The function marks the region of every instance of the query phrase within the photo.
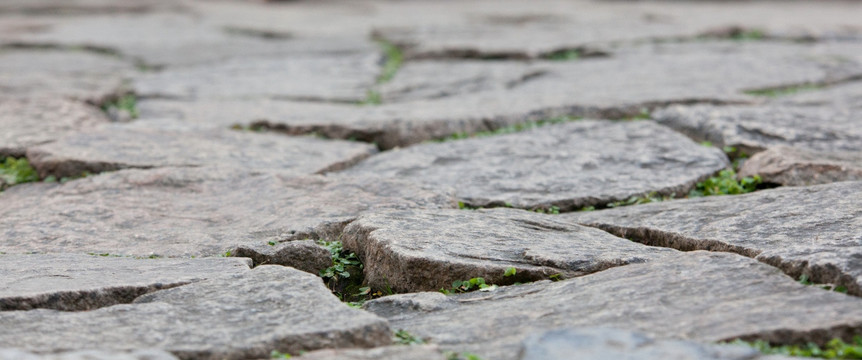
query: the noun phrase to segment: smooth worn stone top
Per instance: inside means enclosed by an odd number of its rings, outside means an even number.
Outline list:
[[[673,253],[673,250],[646,246],[613,236],[603,231],[559,221],[555,215],[548,215],[513,209],[498,209],[474,211],[453,209],[435,210],[410,210],[378,212],[362,216],[347,226],[342,237],[345,248],[356,252],[364,264],[365,281],[374,288],[384,289],[388,287],[397,292],[432,291],[450,287],[453,281],[482,277],[489,284],[501,285],[545,279],[556,275],[566,278],[592,273],[617,266],[654,260]],[[510,267],[515,268],[516,275],[503,276]]]
[[[167,352],[159,350],[110,351],[92,350],[72,351],[48,354],[42,354],[15,349],[0,349],[0,360],[178,360],[178,358]]]
[[[212,276],[241,273],[250,269],[251,260],[243,258],[161,259],[138,259],[108,255],[58,254],[46,255],[36,254],[14,255],[0,255],[0,270],[4,275],[0,280],[0,311],[42,308],[70,311],[80,311],[129,302],[146,293],[203,280]]]
[[[840,181],[857,181],[862,180],[862,151],[846,152],[821,152],[783,146],[778,146],[759,153],[744,161],[739,171],[739,177],[760,176],[764,182],[789,186],[801,186],[823,184]]]
[[[6,98],[0,97],[0,129],[0,157],[7,156],[19,157],[24,156],[26,148],[48,142],[72,133],[89,130],[110,121],[105,115],[96,108],[79,102],[58,98],[44,98],[40,97],[26,98]]]
[[[146,168],[180,166],[222,166],[254,171],[283,170],[298,174],[313,174],[342,169],[376,152],[376,148],[372,144],[305,137],[290,137],[279,134],[258,133],[226,129],[201,129],[197,128],[175,129],[152,125],[151,127],[120,125],[113,125],[64,137],[52,143],[30,148],[26,155],[41,176],[74,177],[86,172],[92,173],[129,168]]]
[[[803,187],[791,187],[765,190],[739,196],[721,196],[624,207],[587,213],[562,215],[579,223],[598,227],[620,236],[632,238],[651,245],[672,247],[682,250],[705,249],[737,252],[757,259],[780,268],[795,279],[804,273],[814,282],[835,284],[845,286],[850,294],[862,296],[862,206],[862,182],[839,182],[831,184]]]
[[[839,151],[862,151],[862,118],[859,111],[831,107],[753,106],[755,107],[697,105],[699,106],[675,106],[653,113],[653,119],[697,139],[709,141],[717,146],[734,146],[749,154],[761,151],[767,148],[781,145],[811,150],[828,152]]]
[[[583,327],[554,330],[536,334],[525,340],[519,356],[519,360],[565,360],[572,359],[572,354],[577,354],[577,359],[590,360],[617,359],[622,360],[664,360],[668,359],[683,360],[768,360],[792,359],[788,357],[764,355],[752,347],[741,345],[725,345],[707,344],[678,340],[654,339],[634,331],[606,328]]]
[[[231,168],[201,168],[168,168],[148,170],[125,170],[93,176],[60,184],[28,184],[16,186],[0,194],[0,252],[15,253],[37,252],[48,253],[88,252],[143,256],[155,255],[170,256],[217,255],[237,245],[310,238],[335,239],[345,224],[363,212],[388,208],[428,208],[455,207],[454,201],[448,193],[430,191],[404,181],[383,179],[378,177],[297,176],[269,173],[250,173]]]
[[[639,331],[649,336],[711,342],[741,338],[748,340],[760,339],[777,343],[803,343],[810,341],[823,344],[837,336],[847,336],[862,329],[862,299],[799,284],[771,266],[735,254],[700,252],[688,252],[664,260],[617,267],[586,276],[552,283],[546,282],[499,288],[492,292],[481,292],[447,296],[432,292],[389,296],[368,302],[362,307],[388,319],[393,328],[406,330],[415,336],[437,344],[444,350],[472,352],[485,359],[517,359],[519,343],[535,332],[578,326],[601,326]]]
[[[383,153],[368,159],[347,170],[347,174],[374,174],[405,179],[434,186],[454,186],[457,197],[470,206],[510,206],[520,208],[546,208],[556,206],[563,210],[575,210],[585,206],[604,204],[651,192],[667,194],[681,194],[687,192],[698,181],[727,166],[729,161],[720,151],[698,145],[678,133],[649,121],[620,122],[586,120],[550,126],[514,134],[414,146],[402,150]]]
[[[267,358],[273,350],[289,353],[327,348],[384,346],[391,343],[391,331],[385,320],[366,312],[348,307],[331,294],[319,277],[291,268],[279,266],[261,266],[245,273],[214,277],[205,281],[144,295],[131,304],[117,305],[92,311],[68,313],[46,310],[0,312],[0,327],[17,331],[0,336],[0,347],[16,347],[29,351],[50,352],[91,349],[114,351],[149,348],[168,351],[183,359],[236,359]]]

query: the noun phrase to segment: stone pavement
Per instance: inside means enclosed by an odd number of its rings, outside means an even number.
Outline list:
[[[862,323],[862,1],[749,1],[473,0],[468,1],[308,0],[8,0],[0,2],[0,360],[169,359],[487,359],[787,359],[755,348],[852,346]]]

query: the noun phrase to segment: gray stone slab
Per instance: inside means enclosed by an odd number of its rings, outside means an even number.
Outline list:
[[[279,243],[273,242],[265,244],[254,244],[242,245],[234,249],[230,250],[232,256],[250,258],[255,266],[268,264],[288,266],[317,275],[322,270],[332,265],[331,253],[328,249],[319,245],[313,240],[297,240]]]
[[[354,349],[332,350],[318,350],[301,355],[297,359],[306,360],[445,360],[449,359],[433,345],[419,345],[405,346],[398,345],[369,349]]]
[[[782,343],[826,342],[837,336],[848,338],[862,328],[862,299],[799,284],[772,267],[735,254],[700,252],[691,252],[661,261],[617,267],[589,275],[553,283],[545,282],[499,288],[495,291],[446,296],[440,293],[422,293],[390,296],[368,302],[364,308],[388,319],[393,328],[405,329],[415,336],[428,339],[445,350],[468,351],[488,359],[517,359],[519,344],[528,336],[537,332],[577,326],[603,326],[643,332],[649,336],[711,342],[741,338],[749,340],[760,339]]]
[[[800,186],[822,184],[840,181],[855,181],[862,180],[862,151],[850,152],[820,152],[780,146],[759,153],[744,161],[739,172],[740,177],[759,175],[764,182],[789,186]]]
[[[14,346],[28,351],[51,352],[99,348],[108,351],[123,351],[135,349],[156,349],[168,351],[183,359],[234,359],[267,358],[272,350],[290,353],[328,348],[388,346],[391,342],[391,331],[385,320],[362,311],[349,308],[330,293],[319,277],[283,266],[260,266],[248,272],[216,278],[176,288],[156,292],[137,298],[133,304],[118,305],[85,312],[59,312],[51,310],[0,312],[0,326],[17,331],[0,335],[0,347]]]
[[[74,177],[86,172],[93,173],[129,168],[221,166],[251,171],[282,170],[297,174],[321,173],[343,169],[377,152],[373,145],[339,140],[328,140],[309,137],[290,137],[279,134],[239,131],[227,129],[169,128],[170,124],[152,127],[120,125],[108,126],[67,136],[51,143],[28,148],[27,157],[41,176]]]
[[[725,155],[715,149],[701,146],[673,131],[649,121],[622,122],[583,120],[565,124],[552,125],[521,133],[415,146],[374,156],[345,171],[346,174],[374,174],[408,180],[429,185],[455,188],[457,197],[470,206],[481,207],[509,205],[518,208],[549,208],[554,205],[565,211],[580,209],[585,206],[600,205],[651,192],[682,195],[688,191],[700,180],[729,165]]]
[[[634,239],[651,245],[672,247],[682,250],[705,249],[740,253],[780,268],[794,279],[805,273],[813,282],[841,285],[847,288],[849,294],[862,296],[862,209],[859,205],[862,200],[862,182],[839,182],[831,184],[806,187],[793,187],[765,190],[740,196],[723,196],[649,204],[563,216],[579,223],[598,227],[617,235]]]
[[[345,248],[356,252],[364,265],[365,282],[376,289],[391,289],[398,292],[433,291],[450,287],[454,281],[483,277],[487,284],[507,285],[517,282],[529,282],[548,278],[555,275],[565,278],[580,276],[618,266],[656,260],[675,252],[664,248],[646,247],[601,231],[557,221],[555,215],[547,215],[512,209],[501,209],[470,211],[453,209],[449,210],[413,210],[380,212],[362,216],[347,226],[341,238]],[[503,276],[509,267],[517,269],[515,276]]]
[[[309,56],[237,58],[209,64],[171,68],[158,72],[143,73],[135,79],[132,86],[136,94],[145,97],[160,97],[189,99],[202,98],[251,98],[258,97],[288,99],[307,101],[323,101],[357,103],[365,99],[380,70],[378,64],[381,56],[376,52],[366,52],[359,54],[348,54],[324,56]]]
[[[61,184],[27,184],[11,188],[0,195],[0,252],[13,253],[37,252],[48,253],[87,252],[142,256],[156,255],[169,256],[216,255],[239,245],[321,238],[334,240],[347,223],[363,212],[388,208],[434,208],[455,206],[449,193],[430,191],[402,180],[392,180],[375,177],[298,176],[272,173],[250,173],[231,168],[169,168],[146,170],[125,170],[93,176]]]
[[[249,269],[251,262],[243,258],[175,259],[140,259],[93,255],[71,254],[43,255],[36,254],[18,255],[0,254],[0,270],[4,275],[0,282],[0,311],[27,310],[39,308],[69,311],[81,311],[130,302],[143,294],[196,282],[221,274],[241,273]]]
[[[167,352],[159,350],[139,350],[124,352],[126,351],[111,351],[89,350],[63,352],[51,354],[39,354],[16,349],[0,349],[0,360],[178,360],[178,358]]]
[[[0,51],[0,76],[4,79],[0,87],[0,95],[7,97],[29,98],[36,97],[61,97],[72,98],[95,103],[100,103],[117,94],[123,90],[123,81],[130,75],[134,68],[132,64],[112,56],[76,50],[23,49],[11,51]]]
[[[79,102],[57,98],[46,98],[35,97],[31,98],[0,98],[0,126],[3,130],[0,134],[0,156],[10,156],[19,157],[24,156],[26,148],[55,140],[59,138],[76,132],[87,131],[99,125],[110,121],[102,112],[95,108]]]
[[[692,360],[701,359],[720,360],[792,359],[789,357],[764,355],[750,347],[742,345],[717,345],[678,340],[654,339],[637,332],[617,329],[588,327],[555,330],[533,335],[524,341],[519,360],[562,360],[571,359],[573,354],[577,354],[577,359],[590,360],[612,359],[629,360],[661,360],[665,359]]]
[[[739,106],[719,106],[699,105],[697,106],[673,106],[654,113],[653,117],[656,121],[686,134],[695,139],[709,141],[716,146],[734,146],[750,155],[770,147],[783,145],[801,149],[830,152],[862,151],[862,118],[856,111],[831,107],[795,107],[775,105],[749,107]]]
[[[775,102],[781,104],[807,106],[827,106],[848,109],[856,109],[853,111],[859,111],[862,107],[862,81],[855,81],[823,88],[801,91],[797,93],[779,97]]]

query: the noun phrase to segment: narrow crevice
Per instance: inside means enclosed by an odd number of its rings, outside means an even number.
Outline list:
[[[124,54],[118,50],[113,48],[86,44],[82,45],[67,45],[51,43],[8,42],[0,45],[0,51],[7,50],[42,50],[65,51],[80,51],[101,56],[110,57],[131,63],[140,71],[156,71],[161,70],[164,66],[148,63],[142,59]]]
[[[749,89],[742,91],[747,95],[767,97],[771,98],[791,95],[802,92],[822,90],[839,85],[850,83],[862,80],[862,74],[858,74],[850,76],[837,79],[812,82],[807,82],[778,86]]]
[[[47,309],[63,311],[88,311],[120,304],[129,304],[142,295],[158,291],[190,284],[190,281],[171,283],[159,283],[146,286],[124,286],[110,287],[96,290],[62,291],[31,296],[20,296],[0,298],[0,311],[21,311],[37,309]]]
[[[271,41],[289,40],[295,37],[291,33],[272,31],[257,29],[231,26],[227,26],[222,29],[227,34],[237,36],[254,38]]]

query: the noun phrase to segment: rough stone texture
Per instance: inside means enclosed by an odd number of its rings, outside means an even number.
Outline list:
[[[297,358],[304,360],[446,360],[447,358],[444,354],[437,350],[436,345],[420,345],[406,346],[397,345],[370,349],[319,350],[307,353]]]
[[[178,358],[167,352],[159,350],[138,350],[126,352],[114,351],[85,350],[64,352],[52,354],[40,354],[14,349],[0,349],[0,360],[178,360]]]
[[[262,266],[241,274],[226,276],[149,294],[136,299],[133,304],[119,305],[86,312],[65,313],[49,310],[0,312],[0,326],[17,331],[0,336],[0,347],[15,346],[29,351],[48,352],[89,349],[118,351],[147,348],[169,351],[181,359],[234,359],[267,358],[272,350],[290,353],[326,348],[383,346],[391,343],[391,333],[386,321],[370,314],[348,307],[331,294],[318,277],[298,270],[280,266]]]
[[[455,206],[449,194],[426,190],[406,182],[375,177],[291,176],[280,174],[254,174],[227,168],[170,168],[147,170],[125,170],[93,176],[61,184],[27,184],[13,187],[0,194],[0,252],[14,253],[31,252],[89,252],[144,256],[152,254],[166,256],[215,255],[242,244],[263,244],[297,239],[316,238],[335,239],[345,224],[363,212],[388,208],[434,208]]]
[[[309,137],[289,137],[279,134],[266,134],[223,129],[203,129],[195,128],[175,129],[158,126],[147,127],[139,126],[115,125],[62,138],[55,142],[30,148],[27,152],[27,157],[41,176],[54,175],[58,177],[69,177],[78,176],[84,172],[94,173],[129,168],[146,168],[180,166],[221,166],[253,171],[282,170],[297,174],[314,174],[343,169],[377,152],[373,145],[347,141],[318,139]]]
[[[718,146],[734,146],[747,153],[751,154],[779,145],[824,152],[833,152],[862,151],[862,129],[858,115],[846,109],[823,107],[760,106],[754,107],[730,106],[722,107],[700,105],[696,106],[674,106],[654,113],[653,118],[660,123],[682,132],[696,139],[709,141]]]
[[[765,182],[790,186],[797,186],[822,184],[840,181],[851,181],[862,180],[862,151],[850,152],[837,152],[825,153],[780,146],[759,153],[746,160],[738,172],[740,177],[759,175]]]
[[[504,285],[546,279],[555,274],[566,278],[588,274],[617,266],[654,260],[672,253],[669,249],[647,247],[610,235],[603,231],[557,221],[554,215],[539,214],[522,210],[502,209],[471,211],[450,209],[446,210],[415,210],[393,211],[364,215],[346,227],[342,238],[345,248],[356,252],[364,265],[365,282],[377,290],[389,287],[396,292],[432,291],[451,287],[452,281],[483,277],[488,284]],[[504,277],[505,270],[510,267],[516,268],[516,275]]]
[[[641,205],[563,216],[579,223],[598,227],[620,236],[632,238],[650,245],[671,247],[683,250],[701,249],[734,252],[749,256],[779,268],[795,279],[804,273],[814,282],[844,285],[850,294],[862,296],[862,224],[862,182],[839,182],[826,185],[772,189],[739,196],[724,196]]]
[[[119,93],[123,87],[123,80],[129,75],[133,68],[131,64],[112,56],[76,50],[23,49],[11,51],[0,51],[0,75],[3,79],[0,89],[0,94],[4,97],[30,98],[37,97],[67,97],[96,103],[100,103]]]
[[[242,245],[230,251],[233,256],[250,258],[253,262],[254,266],[270,264],[277,265],[288,266],[317,275],[322,270],[330,266],[332,262],[331,258],[331,254],[329,250],[319,245],[314,240],[298,240],[280,243],[254,244]]]
[[[345,171],[346,174],[373,174],[409,180],[434,186],[455,187],[457,197],[468,205],[480,207],[508,205],[519,208],[547,208],[556,206],[563,210],[575,210],[585,206],[604,204],[651,192],[666,194],[685,194],[699,180],[729,165],[726,157],[717,150],[697,145],[682,135],[648,121],[621,122],[584,120],[565,124],[554,125],[514,134],[433,144],[425,144],[374,156]]]
[[[199,98],[246,98],[263,97],[301,100],[357,103],[365,99],[379,71],[378,62],[381,56],[373,51],[359,54],[320,56],[301,56],[233,59],[211,64],[172,68],[156,73],[144,73],[135,79],[133,87],[137,94],[146,97],[159,97],[192,99]]]
[[[485,359],[516,359],[520,342],[532,333],[573,326],[602,326],[640,331],[649,336],[710,342],[740,338],[789,343],[810,341],[824,343],[837,336],[849,338],[862,329],[862,299],[799,284],[772,267],[735,254],[694,252],[659,261],[617,267],[590,275],[553,283],[545,282],[500,288],[493,292],[446,296],[440,293],[423,293],[389,296],[366,303],[363,308],[389,319],[392,328],[405,329],[415,336],[427,338],[445,350],[473,352]]]
[[[37,97],[28,99],[0,98],[0,128],[4,129],[0,133],[0,157],[5,156],[22,157],[28,147],[52,141],[63,136],[76,132],[89,130],[100,124],[109,122],[108,118],[96,108],[74,101],[55,98],[42,98]]]
[[[624,360],[663,360],[667,359],[686,360],[765,360],[792,359],[784,356],[767,356],[750,347],[738,345],[725,345],[703,344],[687,341],[654,339],[636,332],[606,328],[570,328],[550,331],[534,335],[525,340],[518,360],[563,360],[572,359],[572,354],[577,354],[577,359],[590,360],[615,359]]]
[[[220,258],[200,259],[139,259],[102,256],[66,254],[56,255],[0,255],[0,270],[4,275],[0,280],[0,311],[25,310],[40,308],[68,311],[80,311],[129,302],[146,293],[187,284],[205,279],[217,274],[241,273],[248,270],[251,264],[247,259],[224,259]]]

